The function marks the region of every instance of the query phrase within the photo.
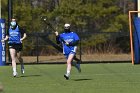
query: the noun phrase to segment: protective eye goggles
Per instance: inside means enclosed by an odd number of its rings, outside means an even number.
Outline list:
[[[69,29],[70,28],[70,24],[65,24],[64,27],[65,29]]]
[[[13,26],[16,26],[16,22],[14,21],[10,23],[12,27]]]

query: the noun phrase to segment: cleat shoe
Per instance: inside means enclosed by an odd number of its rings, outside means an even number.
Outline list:
[[[13,76],[16,77],[17,77],[18,73],[17,72],[13,72]]]
[[[65,79],[68,80],[69,80],[69,76],[66,74],[64,74]]]

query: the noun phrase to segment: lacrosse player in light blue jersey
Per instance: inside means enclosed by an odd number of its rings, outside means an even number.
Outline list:
[[[63,53],[67,60],[67,67],[66,74],[64,74],[64,76],[66,79],[67,80],[68,80],[70,76],[71,68],[73,61],[72,63],[74,56],[75,58],[78,43],[79,41],[80,40],[78,35],[74,32],[70,31],[70,24],[66,23],[64,26],[64,32],[60,34],[59,35],[57,31],[55,32],[56,36],[56,40],[58,44],[62,44],[63,48]],[[74,65],[80,73],[81,71],[80,64],[76,64],[78,63],[74,64]]]
[[[26,38],[26,34],[25,30],[21,29],[18,24],[17,25],[16,19],[12,18],[14,19],[11,19],[10,26],[6,34],[6,37],[2,40],[1,41],[3,42],[8,40],[8,44],[11,57],[12,61],[13,75],[15,78],[17,76],[16,63],[16,57],[17,57],[21,65],[21,72],[23,75],[24,71],[24,67],[23,60],[21,56],[22,45],[22,41]]]

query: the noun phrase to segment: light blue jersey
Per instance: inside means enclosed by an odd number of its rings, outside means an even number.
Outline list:
[[[68,55],[71,53],[76,54],[77,46],[76,45],[72,45],[74,42],[79,41],[79,37],[76,33],[72,32],[68,33],[63,33],[59,35],[60,37],[59,36],[59,41],[62,43],[63,47],[63,54],[67,56]],[[65,41],[66,42],[70,43],[68,44],[70,45],[66,45]]]
[[[14,43],[18,44],[22,42],[20,40],[21,36],[20,31],[18,25],[13,31],[10,27],[9,30],[9,35],[8,33],[9,37],[9,42],[7,43]]]

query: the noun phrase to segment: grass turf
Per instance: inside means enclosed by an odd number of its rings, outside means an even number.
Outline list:
[[[4,91],[0,93],[140,93],[140,88],[139,90],[140,82],[140,69],[139,65],[133,65],[130,63],[114,63],[112,64],[83,64],[81,65],[82,71],[81,73],[78,73],[76,69],[72,67],[72,70],[70,80],[66,80],[63,76],[65,72],[66,67],[67,66],[62,64],[60,65],[25,65],[25,73],[24,75],[20,74],[20,67],[18,64],[18,72],[19,74],[17,78],[12,77],[12,70],[11,66],[1,66],[0,69],[0,81],[4,87]]]

